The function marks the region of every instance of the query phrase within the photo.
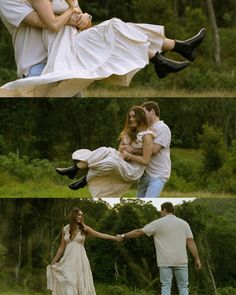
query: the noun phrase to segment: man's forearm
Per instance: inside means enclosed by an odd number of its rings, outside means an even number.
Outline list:
[[[41,28],[47,28],[47,27],[43,21],[40,18],[37,12],[35,11],[33,11],[25,17],[23,21],[23,23],[27,25],[36,27]],[[75,13],[74,12],[68,22],[68,25],[76,27],[77,25],[79,14]]]
[[[187,241],[187,246],[190,252],[194,258],[196,261],[196,259],[200,259],[199,256],[196,244],[195,244],[194,240],[191,239]]]
[[[24,24],[31,26],[42,28],[46,28],[46,25],[43,23],[38,14],[36,11],[33,11],[25,17],[23,21]]]
[[[133,230],[129,232],[122,234],[124,235],[124,239],[127,239],[136,238],[140,237],[144,235],[144,233],[142,229],[135,229],[137,230]]]

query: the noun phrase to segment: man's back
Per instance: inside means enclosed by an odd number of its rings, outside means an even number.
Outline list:
[[[30,67],[34,65],[42,62],[46,60],[47,56],[47,51],[44,45],[42,38],[42,29],[24,24],[22,23],[26,16],[30,14],[33,10],[25,1],[17,0],[0,0],[0,16],[4,24],[12,36],[13,43],[15,54],[15,59],[17,66],[17,73],[18,77],[27,76],[29,71]]]
[[[191,230],[188,223],[172,214],[165,215],[166,216],[152,222],[145,226],[142,230],[149,236],[153,236],[156,249],[157,258],[158,266],[175,266],[186,265],[188,261],[187,257],[186,244],[186,240],[193,237]]]

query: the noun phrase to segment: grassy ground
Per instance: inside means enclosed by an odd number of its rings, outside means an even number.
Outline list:
[[[3,198],[92,198],[87,187],[76,191],[70,190],[67,186],[70,182],[70,180],[58,178],[59,181],[65,181],[63,182],[59,182],[52,178],[44,178],[29,180],[22,181],[12,176],[5,172],[0,172],[0,197]],[[211,193],[207,191],[198,190],[189,192],[177,191],[170,191],[167,186],[163,191],[161,195],[162,198],[227,198],[236,197],[236,195],[223,193]],[[199,159],[201,156],[201,151],[192,149],[186,149],[172,148],[172,155],[178,157],[183,158],[195,164],[195,166],[199,164]],[[132,198],[136,197],[136,189],[131,189],[122,195],[122,197]]]
[[[50,180],[46,179],[39,180],[41,181],[34,180],[22,182],[17,182],[14,180],[0,187],[0,197],[3,198],[91,198],[91,196],[87,188],[88,187],[75,191],[68,189],[66,185],[61,185],[57,184]],[[228,198],[235,197],[235,195],[222,193],[212,193],[203,191],[187,192],[187,193],[179,191],[170,191],[164,190],[161,195],[162,198],[218,198]],[[133,198],[136,196],[136,190],[134,189],[128,191],[122,195],[122,197]]]
[[[0,292],[0,295],[48,295],[52,293],[49,292],[44,293],[32,292],[28,293],[24,291],[9,291],[5,292]]]
[[[132,86],[126,87],[114,86],[110,87],[105,85],[105,86],[96,85],[92,84],[90,87],[86,88],[83,92],[84,97],[146,97],[203,97],[210,97],[214,98],[219,97],[236,97],[236,91],[219,90],[197,91],[198,92],[193,91],[179,90],[174,89],[163,90],[153,87],[147,87],[143,86],[143,87]]]

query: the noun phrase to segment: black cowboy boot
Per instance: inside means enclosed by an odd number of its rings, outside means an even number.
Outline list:
[[[196,50],[195,50],[200,44],[203,40],[205,36],[206,32],[206,28],[202,28],[197,35],[187,40],[183,41],[175,40],[175,47],[171,50],[180,54],[185,58],[193,62],[196,57]]]
[[[65,175],[68,176],[68,178],[73,179],[74,179],[74,176],[75,178],[77,171],[80,169],[75,165],[73,166],[72,166],[65,168],[55,168],[56,172],[61,175]]]
[[[69,188],[73,190],[77,190],[86,186],[87,184],[86,176],[83,177],[77,181],[68,185]]]
[[[176,73],[182,70],[190,64],[190,62],[189,61],[177,62],[179,61],[174,61],[163,56],[158,52],[156,52],[155,56],[150,59],[150,63],[151,61],[154,65],[157,76],[161,79],[165,77],[170,73]]]

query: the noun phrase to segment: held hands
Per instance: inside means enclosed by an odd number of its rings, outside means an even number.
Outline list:
[[[90,28],[92,25],[91,19],[92,19],[90,15],[87,13],[83,13],[79,15],[79,18],[77,23],[76,26],[79,30],[84,30]]]
[[[115,237],[117,242],[123,242],[124,239],[123,238],[121,234],[117,234],[116,237]]]
[[[82,12],[78,13],[79,12],[73,12],[68,22],[68,25],[72,26],[77,27],[77,23],[78,23],[80,19],[80,14],[81,16]]]
[[[73,12],[68,22],[68,25],[73,26],[80,30],[84,30],[90,28],[92,25],[92,20],[91,22],[92,17],[87,13],[82,13],[82,11],[78,8],[74,7],[76,8],[73,8]]]

